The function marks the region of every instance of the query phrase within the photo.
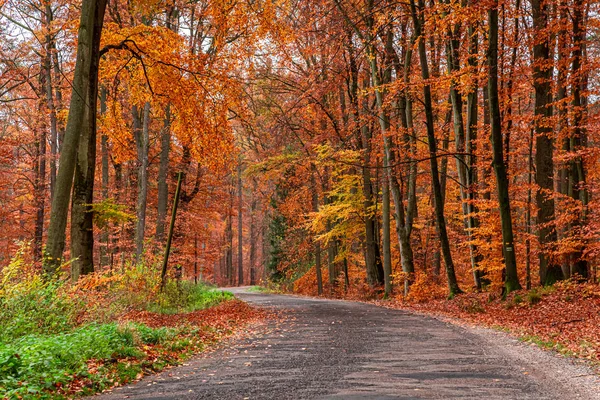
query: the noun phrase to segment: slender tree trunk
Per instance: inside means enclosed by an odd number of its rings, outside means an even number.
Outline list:
[[[381,78],[380,76],[377,58],[371,45],[367,45],[367,56],[370,62],[372,79],[374,87],[378,88],[375,92],[376,100],[379,111],[379,122],[383,137],[384,151],[384,166],[391,194],[394,202],[396,229],[399,245],[401,252],[401,260],[405,277],[405,293],[407,293],[411,282],[414,271],[413,255],[412,249],[405,224],[405,215],[402,191],[394,171],[393,165],[395,161],[395,155],[394,153],[395,145],[389,132],[390,128],[390,123],[389,114],[385,109],[384,103],[387,92],[385,88],[381,89],[379,85],[391,83],[391,63],[390,56],[393,39],[392,30],[386,31],[386,55],[388,60],[384,71]],[[384,283],[384,276],[381,276],[377,282]],[[371,38],[367,36],[367,41],[370,42]]]
[[[445,264],[450,297],[462,292],[458,285],[454,268],[446,226],[443,205],[442,193],[439,176],[437,157],[437,146],[434,129],[434,119],[430,84],[428,83],[429,79],[429,70],[425,45],[425,41],[422,35],[422,22],[420,13],[424,7],[423,0],[419,0],[419,12],[416,7],[415,0],[410,0],[412,18],[416,35],[418,39],[418,46],[421,69],[421,74],[424,81],[423,90],[426,121],[433,191],[434,191],[436,222],[438,227],[441,249]]]
[[[358,67],[353,56],[353,52],[350,52],[350,65],[352,77],[351,96],[351,101],[353,105],[354,120],[357,124],[360,123],[360,137],[358,142],[363,152],[363,163],[362,167],[363,187],[363,194],[364,198],[363,209],[365,216],[365,262],[368,284],[375,284],[380,270],[383,275],[383,269],[377,237],[377,220],[374,209],[375,207],[375,192],[371,172],[371,167],[372,147],[371,143],[372,137],[372,132],[368,123],[364,121],[361,122],[361,114],[359,109],[358,88]],[[369,102],[366,98],[362,100],[361,107],[364,113],[368,112]],[[369,78],[365,75],[362,86],[366,89],[369,85]]]
[[[45,84],[45,91],[47,107],[50,119],[50,198],[53,197],[56,180],[56,160],[58,149],[58,127],[56,111],[53,92],[52,65],[52,54],[54,50],[54,43],[53,38],[50,32],[53,16],[50,3],[46,3],[44,11],[44,25],[48,32],[46,36],[46,53],[43,64],[43,69]]]
[[[103,134],[101,138],[101,175],[102,173],[101,189],[102,199],[107,201],[109,192],[109,161],[108,138],[106,134]],[[109,261],[108,257],[109,249],[109,228],[107,225],[102,231],[100,240],[101,244],[100,251],[100,267],[108,265]],[[103,116],[106,112],[106,103],[107,91],[105,87],[102,87],[100,95],[100,112]]]
[[[136,263],[140,263],[144,249],[144,244],[146,220],[146,211],[148,188],[149,142],[150,103],[146,102],[144,106],[143,113],[141,118],[137,106],[133,106],[134,122],[134,136],[136,144],[138,167],[137,178],[138,192],[136,211],[137,221],[135,235],[136,251],[135,255]]]
[[[168,182],[167,184],[171,135],[170,128],[171,121],[170,106],[165,106],[165,116],[162,134],[161,135],[161,145],[160,160],[158,176],[157,218],[156,229],[156,239],[159,244],[164,240],[165,218],[166,220],[168,197]]]
[[[582,92],[584,84],[584,78],[582,69],[583,55],[583,48],[586,35],[583,15],[585,4],[584,0],[574,0],[572,8],[573,39],[574,43],[573,47],[571,72],[572,86],[572,98],[573,132],[569,141],[570,152],[577,152],[588,143],[584,125],[584,107],[582,99]],[[575,224],[580,232],[585,222],[588,199],[588,193],[586,185],[586,175],[581,155],[577,155],[570,161],[569,176],[569,191],[572,198],[581,202],[582,208],[581,214]],[[571,275],[576,275],[581,279],[587,279],[589,275],[587,262],[583,257],[584,245],[580,244],[578,248],[570,255],[571,261]]]
[[[488,65],[489,71],[488,81],[489,103],[491,126],[491,137],[493,152],[493,165],[496,175],[498,198],[501,222],[506,275],[505,286],[506,294],[521,288],[518,278],[513,235],[512,221],[509,192],[509,185],[505,162],[503,155],[503,143],[502,138],[500,109],[498,91],[498,1],[496,0],[488,11],[489,29]]]
[[[392,290],[392,283],[391,276],[392,272],[391,259],[390,221],[390,200],[389,185],[386,181],[381,184],[383,188],[382,211],[382,216],[383,234],[382,238],[383,246],[383,260],[385,291],[385,297],[390,297]]]
[[[174,231],[179,201],[181,189],[182,181],[182,174],[180,171],[178,174],[176,191],[175,192],[172,212],[168,235],[165,250],[161,271],[161,290],[164,289],[166,282],[168,262],[169,258],[171,245]]]
[[[238,225],[237,229],[238,237],[238,286],[242,286],[244,282],[243,259],[243,195],[242,172],[242,166],[241,161],[239,159],[237,169],[237,181],[238,203]]]
[[[526,289],[531,290],[531,241],[530,237],[532,232],[531,225],[531,215],[532,193],[531,185],[532,187],[533,169],[533,128],[530,133],[529,142],[528,167],[528,184],[527,197],[526,220],[526,231],[527,235],[526,242]]]
[[[55,192],[52,202],[52,210],[48,232],[48,239],[44,259],[44,269],[46,273],[51,275],[57,272],[62,262],[62,258],[65,245],[65,234],[70,196],[76,165],[78,161],[77,154],[80,142],[80,137],[91,136],[81,133],[95,126],[96,99],[97,87],[100,38],[103,24],[106,0],[84,0],[82,4],[75,71],[72,83],[73,93],[69,109],[69,114],[56,183]],[[92,140],[87,140],[90,145]]]
[[[234,281],[233,268],[233,214],[234,192],[233,188],[230,188],[229,199],[229,206],[226,224],[226,258],[225,262],[226,274],[225,274],[228,285],[233,286]],[[233,187],[233,181],[232,184]]]
[[[535,179],[538,189],[536,193],[538,236],[541,248],[539,254],[541,284],[549,285],[563,278],[561,268],[549,257],[550,247],[556,243],[556,233],[554,225],[555,206],[552,194],[554,188],[553,141],[550,120],[552,116],[552,61],[550,57],[548,26],[549,12],[548,5],[542,0],[531,0],[533,19],[534,38],[533,59],[533,81],[535,92],[535,131],[536,135],[535,170]]]
[[[42,247],[44,227],[46,188],[46,134],[45,127],[42,126],[36,134],[36,141],[35,176],[34,187],[36,211],[33,251],[34,260],[39,262],[42,258]]]
[[[315,264],[318,294],[321,295],[323,292],[323,286],[321,266],[321,248],[319,240],[314,240]],[[317,187],[315,175],[316,173],[316,168],[314,164],[311,164],[311,175],[310,180],[312,192],[312,208],[313,212],[318,212],[319,204],[319,200]]]
[[[475,215],[477,212],[476,203],[478,179],[477,162],[476,154],[477,148],[478,104],[478,82],[476,79],[467,96],[467,115],[466,138],[466,151],[470,154],[467,158],[468,170],[467,176],[468,186],[469,210],[469,227],[471,231],[471,238],[473,233],[479,226],[479,222]],[[469,56],[468,61],[469,67],[476,70],[478,63],[477,59],[478,51],[478,35],[475,26],[470,25],[467,31],[467,35],[471,38],[469,42]],[[480,264],[482,260],[482,256],[476,246],[470,246],[474,280],[477,290],[482,290],[482,280],[483,272],[480,268]],[[474,0],[470,0],[472,5]]]
[[[256,280],[257,238],[256,220],[257,204],[257,182],[255,178],[253,181],[253,189],[251,195],[251,210],[250,233],[250,285],[256,285]]]
[[[456,81],[452,81],[450,88],[450,95],[452,106],[453,123],[455,140],[456,158],[456,163],[460,187],[460,192],[464,221],[464,225],[469,242],[470,259],[476,287],[480,290],[481,284],[477,270],[478,269],[476,257],[477,249],[472,240],[472,232],[475,224],[473,215],[472,202],[470,198],[471,189],[469,176],[471,166],[466,156],[462,154],[466,152],[466,129],[471,133],[470,128],[465,129],[463,117],[463,99],[458,89]],[[459,56],[460,42],[458,38],[460,34],[461,25],[457,24],[454,30],[448,28],[448,35],[447,48],[446,52],[449,71],[456,73],[460,72]],[[473,110],[467,115],[473,117]],[[469,127],[474,121],[467,121]],[[473,103],[472,98],[470,103],[471,107]]]

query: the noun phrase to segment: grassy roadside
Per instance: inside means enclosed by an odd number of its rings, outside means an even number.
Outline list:
[[[51,399],[71,398],[98,392],[139,379],[146,374],[153,373],[179,363],[241,329],[248,329],[249,324],[265,317],[265,313],[235,299],[231,293],[217,291],[207,285],[195,285],[191,282],[171,280],[164,290],[160,290],[158,268],[142,266],[130,266],[118,272],[108,271],[87,276],[75,284],[62,280],[44,280],[38,270],[17,257],[10,265],[0,270],[0,399],[20,399],[24,398]]]

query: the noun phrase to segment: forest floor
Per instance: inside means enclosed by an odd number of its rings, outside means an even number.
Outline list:
[[[455,322],[463,322],[509,332],[520,340],[536,344],[543,348],[553,350],[563,355],[585,359],[600,367],[600,286],[592,284],[579,284],[566,282],[547,288],[539,288],[514,292],[504,299],[489,293],[472,293],[459,295],[452,299],[438,299],[419,302],[394,299],[390,301],[375,301],[376,305],[413,311],[448,318]]]
[[[357,302],[259,293],[238,289],[233,292],[248,304],[278,313],[279,318],[271,320],[251,335],[231,339],[218,350],[189,360],[183,365],[143,379],[137,384],[120,387],[99,396],[100,400],[131,399],[338,399],[447,399],[451,398],[520,399],[600,399],[600,378],[583,362],[541,350],[500,331],[460,325],[429,316]]]

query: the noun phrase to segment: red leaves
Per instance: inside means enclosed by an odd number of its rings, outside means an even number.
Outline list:
[[[183,325],[204,326],[209,326],[219,328],[233,328],[237,325],[251,322],[251,321],[263,318],[268,314],[264,311],[256,309],[239,300],[230,300],[222,303],[214,307],[189,313],[168,315],[155,313],[147,311],[130,311],[121,318],[125,321],[138,322],[154,328],[159,327],[174,327]]]

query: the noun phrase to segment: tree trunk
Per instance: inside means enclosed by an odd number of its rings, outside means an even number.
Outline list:
[[[167,210],[168,196],[168,185],[167,181],[168,177],[168,173],[170,146],[171,135],[170,130],[171,117],[170,112],[170,105],[165,108],[165,116],[162,134],[161,135],[161,145],[160,160],[158,176],[157,218],[156,229],[156,239],[158,243],[162,243],[164,239],[165,222]]]
[[[382,216],[383,234],[382,238],[383,246],[383,264],[384,274],[385,294],[386,298],[390,296],[392,291],[392,278],[391,251],[390,228],[390,202],[389,185],[387,182],[383,182]]]
[[[456,164],[460,187],[460,193],[462,206],[464,225],[469,242],[469,247],[472,270],[476,287],[481,290],[481,283],[477,271],[477,263],[476,259],[477,249],[472,240],[472,232],[475,224],[474,220],[472,207],[473,203],[470,200],[470,194],[472,190],[469,178],[471,166],[464,154],[466,150],[466,131],[463,116],[463,99],[458,89],[456,81],[452,80],[450,88],[450,97],[452,105],[453,124],[455,140],[456,160]],[[460,72],[459,56],[460,42],[458,38],[460,35],[460,24],[456,24],[454,31],[448,27],[447,56],[448,69],[452,73],[456,73]],[[474,113],[472,112],[467,115],[472,117]],[[468,121],[470,127],[473,121]],[[471,98],[471,107],[473,103]]]
[[[102,199],[107,201],[109,190],[109,162],[108,139],[107,135],[103,134],[101,138],[101,170],[102,176],[101,189]],[[101,244],[100,251],[100,267],[108,265],[109,261],[108,257],[109,243],[109,228],[107,225],[102,231],[100,240]],[[107,92],[106,88],[102,87],[100,97],[100,112],[103,116],[106,112],[106,102]]]
[[[76,167],[78,163],[77,154],[80,142],[80,137],[88,137],[88,142],[91,146],[90,133],[84,132],[95,127],[96,99],[97,89],[100,38],[103,24],[106,0],[83,0],[82,6],[74,77],[72,82],[73,92],[69,109],[69,115],[60,160],[60,166],[57,177],[54,197],[52,201],[52,209],[48,233],[48,239],[44,259],[44,269],[47,274],[52,275],[56,273],[61,265],[65,242],[65,234],[70,196]]]
[[[472,238],[473,231],[479,227],[479,221],[475,216],[477,209],[475,204],[477,195],[478,174],[476,153],[477,147],[478,103],[478,82],[476,79],[472,87],[467,96],[467,115],[466,138],[466,150],[469,155],[467,158],[468,170],[467,176],[468,186],[469,210],[469,226]],[[467,30],[467,34],[471,39],[469,42],[469,54],[468,63],[470,68],[476,69],[478,63],[477,59],[478,49],[478,36],[476,28],[471,24]],[[479,265],[482,260],[482,256],[479,252],[476,246],[470,246],[471,256],[475,286],[478,290],[482,290],[482,281],[483,271],[481,271]]]
[[[318,294],[321,295],[323,292],[323,287],[321,265],[321,248],[319,240],[314,240],[315,264]],[[312,192],[312,212],[318,212],[319,204],[319,200],[317,187],[315,175],[316,173],[316,168],[314,164],[311,164],[311,173],[310,180]]]
[[[238,286],[242,286],[244,282],[243,259],[243,194],[242,173],[242,169],[241,158],[238,162],[237,171],[238,213],[238,225],[237,229],[238,237]]]
[[[250,285],[256,285],[256,270],[257,236],[256,222],[257,200],[257,183],[256,179],[253,179],[253,189],[251,195],[251,210],[250,233]]]
[[[232,286],[234,282],[233,267],[233,214],[234,192],[233,188],[230,188],[229,199],[229,204],[227,217],[226,224],[226,248],[225,271],[225,275],[228,286]]]
[[[570,152],[576,152],[587,145],[587,141],[584,118],[585,112],[582,97],[582,92],[584,84],[584,78],[582,69],[583,55],[583,48],[586,35],[583,14],[585,5],[583,0],[574,0],[572,9],[573,33],[573,46],[571,71],[572,83],[572,99],[573,131],[569,141],[569,148]],[[588,199],[588,192],[586,186],[586,175],[581,155],[577,155],[570,161],[569,176],[569,193],[572,199],[581,201],[582,211],[575,225],[581,230],[585,222]],[[583,258],[584,246],[581,238],[578,248],[570,255],[571,261],[570,275],[576,275],[581,279],[587,279],[589,275],[587,261]]]
[[[38,127],[39,133],[36,133],[36,154],[34,171],[35,175],[34,187],[36,212],[33,251],[33,255],[36,262],[42,260],[42,247],[44,227],[45,204],[46,192],[46,137],[45,126]]]
[[[383,270],[379,248],[376,237],[377,223],[374,208],[374,194],[371,170],[371,164],[372,144],[371,146],[372,133],[369,125],[365,122],[360,123],[360,111],[358,95],[358,67],[351,47],[349,47],[351,81],[351,85],[349,89],[351,102],[353,111],[353,116],[355,123],[360,124],[357,143],[363,154],[361,171],[362,173],[363,193],[364,201],[363,206],[365,230],[365,263],[367,276],[377,276],[377,271]],[[363,109],[368,106],[368,99],[363,99]],[[370,81],[366,77],[363,82],[366,89]]]
[[[140,116],[137,106],[133,106],[134,130],[134,136],[136,145],[138,166],[137,179],[138,192],[136,211],[137,221],[135,235],[136,251],[135,256],[136,264],[141,262],[144,249],[144,245],[146,218],[146,209],[148,189],[149,141],[150,107],[150,102],[145,102],[142,116]]]
[[[552,61],[549,48],[549,36],[547,32],[549,15],[548,5],[542,0],[531,0],[535,43],[533,49],[533,81],[535,92],[535,125],[536,141],[535,164],[535,180],[538,187],[536,194],[538,234],[538,238],[540,245],[539,259],[540,265],[540,280],[542,285],[549,285],[563,278],[561,268],[549,257],[550,247],[556,243],[556,233],[554,225],[554,202],[552,194],[554,187],[553,176],[554,172],[553,157],[553,146],[552,129],[549,121],[552,116]]]
[[[422,35],[422,16],[418,14],[417,8],[414,0],[410,0],[411,11],[415,32],[418,39],[418,46],[421,69],[421,74],[424,81],[423,90],[429,152],[432,179],[432,183],[434,195],[436,220],[442,253],[445,262],[449,291],[449,295],[453,296],[462,292],[458,285],[454,268],[446,226],[443,205],[442,193],[439,176],[437,157],[437,146],[434,129],[434,119],[430,84],[428,83],[429,79],[429,69],[427,61],[427,56],[424,39]],[[424,9],[423,0],[419,0],[419,14]]]
[[[402,191],[399,183],[394,171],[395,154],[394,153],[395,145],[389,132],[390,128],[390,120],[388,112],[384,108],[385,95],[387,94],[386,88],[379,88],[383,84],[387,84],[391,82],[391,51],[393,40],[393,35],[391,30],[386,31],[386,66],[382,75],[380,76],[376,55],[374,49],[371,45],[367,45],[366,53],[370,63],[373,86],[378,89],[375,92],[376,100],[379,111],[379,123],[383,137],[384,151],[384,166],[390,190],[394,203],[396,231],[401,252],[401,259],[404,275],[405,273],[405,293],[407,294],[412,278],[414,271],[413,255],[405,224],[405,215]],[[382,276],[377,278],[379,283],[384,283],[384,272]],[[368,36],[366,41],[371,42],[371,38]]]
[[[493,153],[493,165],[496,175],[498,198],[501,222],[506,275],[505,284],[506,294],[521,288],[518,278],[513,236],[509,191],[509,185],[505,162],[503,155],[503,142],[502,138],[500,109],[498,92],[498,3],[496,0],[488,11],[489,31],[488,66],[489,70],[488,83],[488,92],[491,126],[491,138]]]
[[[45,91],[47,107],[50,119],[50,198],[53,197],[56,180],[56,159],[58,151],[58,127],[55,103],[53,93],[52,64],[52,54],[54,50],[54,41],[50,31],[51,26],[53,19],[52,9],[50,3],[46,3],[44,11],[44,28],[49,31],[46,35],[46,52],[43,63],[43,69],[45,84]]]

